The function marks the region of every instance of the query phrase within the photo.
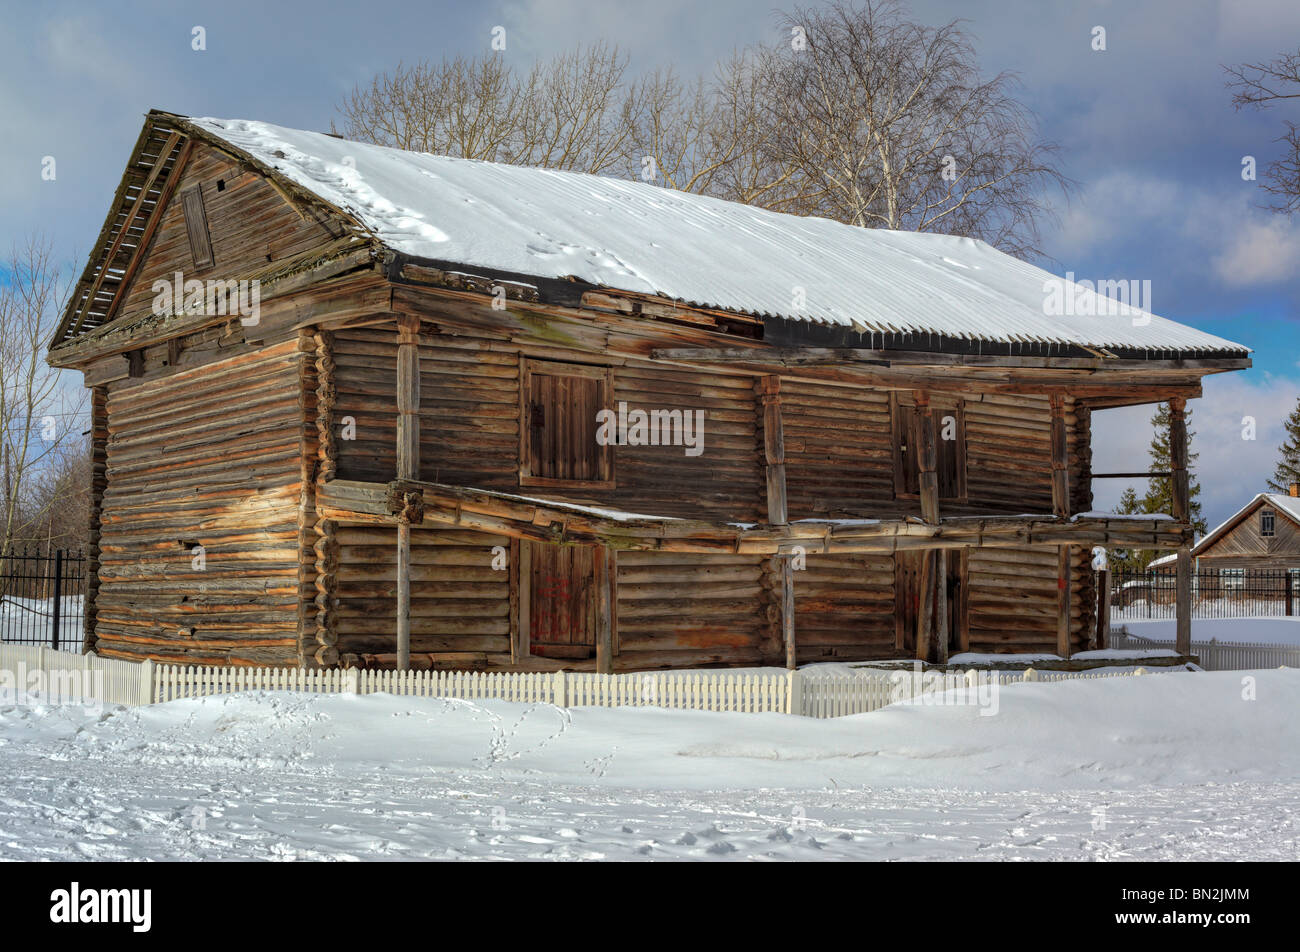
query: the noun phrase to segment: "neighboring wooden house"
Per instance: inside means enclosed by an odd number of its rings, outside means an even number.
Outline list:
[[[1243,570],[1300,570],[1300,484],[1292,483],[1289,494],[1261,493],[1223,523],[1205,535],[1191,551],[1200,571]]]
[[[191,119],[151,112],[48,357],[53,366],[82,370],[93,405],[92,579],[86,605],[86,647],[107,656],[212,663],[614,670],[910,657],[942,662],[952,651],[1080,651],[1095,637],[1092,545],[1187,550],[1184,400],[1200,395],[1203,375],[1250,366],[1246,348],[1158,318],[1090,314],[1095,301],[1062,316],[1044,303],[1054,277],[969,239],[864,230],[662,190],[648,184],[418,155],[255,123]],[[1091,512],[1091,411],[1159,401],[1171,402],[1177,520],[1114,518]]]
[[[1300,596],[1300,484],[1292,483],[1287,494],[1261,493],[1222,523],[1206,534],[1190,551],[1196,568],[1196,598],[1201,599],[1233,598],[1259,601],[1273,599],[1284,606],[1285,615],[1295,614]],[[1167,556],[1151,561],[1147,570],[1156,575],[1172,574],[1175,568],[1175,557]],[[1153,601],[1172,601],[1170,590],[1164,588],[1151,597]],[[1141,584],[1135,583],[1134,592],[1145,592]]]

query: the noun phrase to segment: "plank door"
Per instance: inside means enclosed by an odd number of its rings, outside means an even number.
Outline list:
[[[595,649],[593,548],[584,546],[562,546],[530,542],[530,623],[529,641],[531,653],[540,657],[582,659],[594,657]]]
[[[917,633],[920,621],[920,582],[923,552],[900,552],[895,554],[895,616],[896,650],[902,658],[915,656]]]
[[[921,595],[923,552],[904,552],[895,554],[895,615],[896,649],[902,657],[915,657],[921,616]],[[966,649],[962,645],[967,600],[964,596],[965,575],[962,554],[956,551],[940,551],[940,558],[947,559],[947,583],[944,596],[947,600],[947,630],[938,634],[947,640],[949,655]]]

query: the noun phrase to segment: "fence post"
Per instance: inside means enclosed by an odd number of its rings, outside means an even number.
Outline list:
[[[1037,671],[1031,667],[1028,667],[1023,673],[1022,680],[1026,682],[1037,682],[1039,679],[1039,675]]]
[[[790,669],[787,673],[787,703],[788,707],[787,714],[804,715],[803,702],[803,691],[802,676],[797,669]]]
[[[61,614],[63,561],[64,551],[60,548],[55,554],[54,578],[52,612],[52,648],[57,651],[59,647]]]
[[[355,667],[350,667],[345,670],[345,688],[347,693],[355,695],[360,695],[360,669]]]
[[[143,705],[148,705],[154,703],[154,662],[150,659],[146,659],[141,663],[139,673],[138,702]]]
[[[568,707],[567,694],[567,686],[565,673],[563,670],[559,670],[554,673],[553,680],[553,703],[558,707]]]

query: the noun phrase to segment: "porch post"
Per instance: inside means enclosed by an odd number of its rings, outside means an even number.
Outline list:
[[[609,674],[613,672],[613,638],[616,591],[616,551],[605,546],[595,546],[593,554],[593,561],[595,592],[596,638],[596,668],[598,673]]]
[[[760,378],[757,387],[762,413],[766,486],[767,523],[775,526],[788,524],[788,513],[780,387],[781,381],[779,375],[767,375]],[[782,641],[785,649],[786,668],[793,670],[797,667],[797,652],[796,647],[793,555],[780,555],[775,557],[779,570],[778,580],[780,585],[778,603]]]
[[[1054,515],[1059,519],[1068,519],[1071,514],[1068,465],[1068,438],[1064,414],[1065,396],[1059,392],[1050,394],[1052,474],[1052,494]],[[1070,545],[1060,545],[1058,549],[1058,595],[1057,654],[1063,658],[1071,657],[1072,551]]]
[[[420,324],[418,317],[403,315],[398,318],[398,344],[396,366],[397,435],[396,440],[396,477],[402,480],[418,480],[420,471],[419,425],[420,379],[418,337]],[[397,666],[400,671],[410,668],[410,589],[411,555],[410,517],[405,509],[399,517],[397,529],[397,591],[396,620]]]
[[[928,391],[914,391],[915,408],[919,494],[922,519],[928,524],[937,525],[940,521],[937,462],[937,446],[935,429]],[[916,643],[916,657],[922,661],[931,661],[936,652],[938,616],[947,594],[942,588],[940,564],[945,558],[944,553],[937,549],[929,549],[924,552],[920,578],[920,596],[922,600],[919,613]]]
[[[1172,515],[1176,521],[1184,524],[1190,522],[1190,483],[1188,471],[1188,445],[1185,412],[1186,398],[1176,397],[1169,400],[1170,416],[1169,443],[1170,447]],[[1191,580],[1192,561],[1189,547],[1183,546],[1177,550],[1176,581],[1176,651],[1185,655],[1191,652]]]

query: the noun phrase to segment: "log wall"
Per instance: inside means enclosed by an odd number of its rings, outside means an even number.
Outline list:
[[[763,489],[752,379],[741,376],[713,376],[647,365],[614,367],[614,402],[625,401],[630,408],[705,410],[704,450],[700,456],[686,456],[681,446],[616,446],[614,454],[615,488],[521,491],[563,501],[593,503],[653,514],[709,519],[758,520],[762,513]],[[519,493],[520,354],[486,350],[470,338],[421,334],[421,478],[429,481]],[[337,400],[335,408],[339,478],[384,482],[395,478],[395,332],[379,329],[343,331],[334,334]],[[345,417],[355,420],[355,440],[344,439]]]
[[[120,380],[107,397],[106,481],[101,517],[99,585],[95,605],[97,651],[106,656],[182,660],[191,663],[295,663],[298,659],[298,609],[300,594],[299,507],[302,493],[300,367],[308,357],[296,340],[140,385]],[[205,568],[195,569],[193,546],[204,546]]]
[[[804,568],[795,572],[795,622],[798,663],[838,660],[861,660],[896,657],[894,616],[895,612],[894,561],[890,556],[841,556],[809,555]]]
[[[772,661],[780,646],[773,642],[765,596],[765,559],[744,556],[675,554],[624,551],[618,554],[617,618],[618,650],[614,668],[627,670],[714,665],[755,665]]]
[[[511,568],[493,568],[493,548],[502,545],[509,553],[511,540],[483,533],[427,528],[411,529],[411,658],[413,667],[479,668],[509,665],[511,658]],[[341,662],[365,667],[394,665],[397,573],[395,527],[340,525],[335,529],[340,559],[336,586],[337,616],[334,625]]]

